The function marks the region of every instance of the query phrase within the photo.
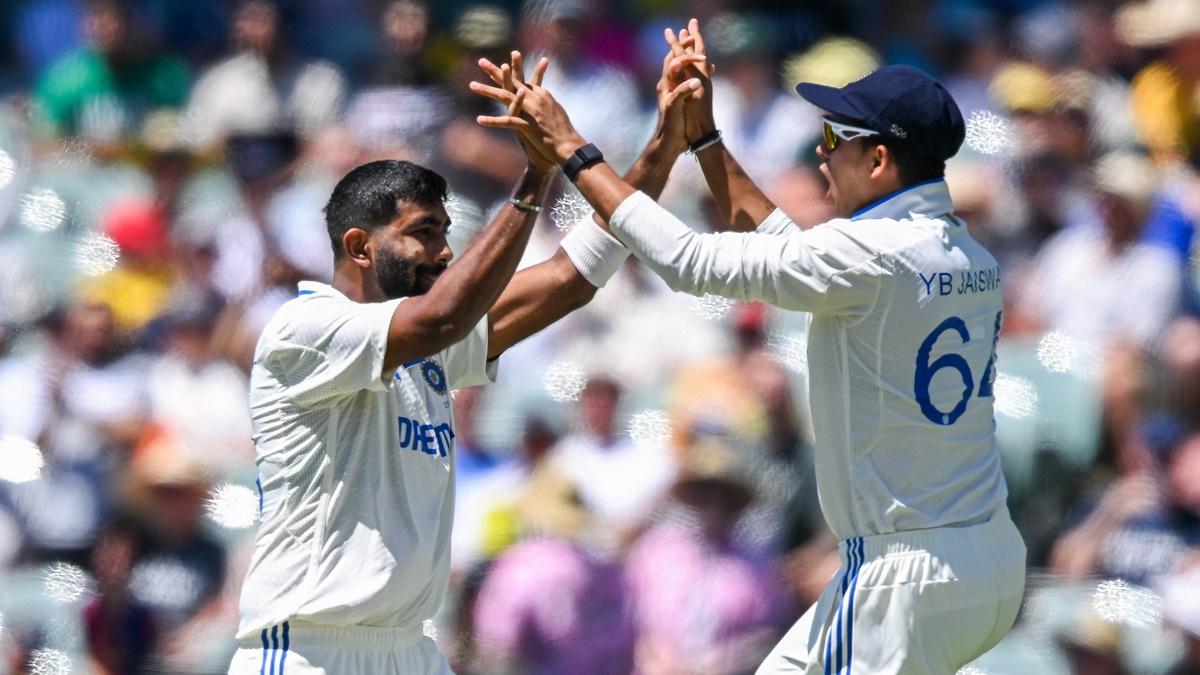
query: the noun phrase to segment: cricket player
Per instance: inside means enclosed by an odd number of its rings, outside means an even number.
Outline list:
[[[480,124],[513,129],[556,158],[614,235],[677,291],[767,302],[784,309],[812,312],[808,356],[819,497],[827,522],[839,539],[843,565],[822,596],[767,657],[758,673],[951,674],[997,644],[1015,620],[1024,588],[1025,546],[1008,513],[993,420],[995,347],[1002,320],[999,267],[992,255],[973,239],[955,211],[943,178],[944,162],[956,153],[966,134],[959,109],[940,83],[910,67],[884,67],[840,89],[800,83],[798,93],[827,112],[818,154],[838,218],[803,231],[768,201],[724,148],[712,120],[707,66],[691,65],[684,85],[696,92],[685,103],[686,134],[720,208],[733,227],[757,231],[699,234],[621,179],[604,162],[601,152],[576,133],[564,111],[542,87],[501,81],[486,67],[499,86],[472,84],[475,92],[506,103],[525,93],[516,115],[480,118]],[[667,31],[673,50],[703,55],[703,41],[694,19],[682,43]]]
[[[335,257],[333,283],[300,282],[297,297],[284,304],[264,329],[256,348],[249,393],[258,467],[261,521],[240,604],[239,646],[228,671],[233,674],[437,675],[451,672],[446,659],[421,628],[438,611],[446,591],[454,501],[455,437],[450,391],[492,381],[498,356],[512,345],[587,303],[630,253],[588,217],[576,224],[550,260],[514,274],[549,184],[558,170],[552,156],[522,139],[529,165],[507,204],[453,266],[447,240],[446,181],[433,171],[405,161],[375,161],[354,169],[337,184],[324,211]],[[665,186],[673,157],[687,147],[682,118],[683,85],[669,91],[660,81],[658,142],[625,174],[628,181],[656,197]],[[676,70],[698,57],[686,55],[663,62]],[[548,66],[543,59],[530,80],[536,87]]]

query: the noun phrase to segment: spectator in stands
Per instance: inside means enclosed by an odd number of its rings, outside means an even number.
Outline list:
[[[535,538],[514,545],[495,561],[483,583],[474,612],[476,635],[484,673],[518,672],[533,675],[625,675],[633,671],[634,627],[621,569],[615,561],[597,558],[580,545],[566,538]]]
[[[1178,568],[1190,550],[1194,553],[1200,543],[1200,435],[1183,436],[1183,431],[1174,420],[1162,420],[1149,427],[1148,432],[1161,438],[1148,440],[1161,456],[1158,471],[1129,474],[1114,481],[1075,528],[1063,535],[1053,549],[1050,562],[1056,571],[1077,578],[1095,575],[1146,585]]]
[[[438,79],[428,63],[428,46],[431,26],[428,6],[417,0],[396,0],[385,7],[381,22],[383,41],[378,67],[370,80],[377,85],[409,85],[428,86],[434,84]]]
[[[1035,331],[1059,331],[1080,345],[1081,349],[1094,352],[1106,364],[1099,376],[1104,380],[1104,401],[1107,425],[1121,462],[1135,465],[1146,461],[1134,435],[1141,416],[1142,395],[1149,383],[1141,375],[1146,353],[1157,348],[1164,331],[1182,308],[1184,277],[1179,259],[1164,247],[1139,241],[1159,185],[1153,165],[1135,153],[1110,153],[1099,160],[1094,173],[1094,202],[1099,222],[1076,225],[1061,232],[1047,242],[1018,296],[1016,324]]]
[[[485,212],[497,201],[506,197],[511,175],[518,173],[525,160],[523,154],[510,135],[482,127],[475,122],[476,116],[493,114],[495,104],[470,93],[468,86],[479,74],[478,62],[480,58],[487,58],[497,64],[508,60],[514,34],[511,17],[502,9],[493,5],[475,5],[466,9],[456,21],[453,30],[457,53],[446,75],[446,93],[451,107],[440,131],[437,166],[455,188],[457,196],[470,200]]]
[[[774,34],[769,24],[760,15],[725,13],[712,18],[707,25],[714,63],[720,64],[713,83],[713,114],[718,127],[724,133],[722,139],[732,152],[746,159],[744,169],[758,184],[769,185],[784,171],[811,153],[819,123],[819,110],[785,90],[773,62]],[[799,77],[820,73],[823,82],[840,61],[866,66],[862,72],[845,73],[844,82],[824,82],[838,87],[874,69],[870,64],[874,56],[867,48],[865,58],[856,59],[858,46],[843,42],[816,46],[806,55],[814,63],[792,74]]]
[[[611,548],[591,536],[592,515],[582,504],[575,486],[550,459],[558,435],[543,421],[531,416],[526,424],[519,453],[519,483],[511,488],[511,502],[498,501],[487,516],[481,551],[492,560],[481,564],[467,584],[472,593],[463,602],[464,618],[473,620],[473,643],[468,651],[477,658],[473,671],[484,673],[579,674],[592,673],[622,675],[632,672],[634,629],[619,559]]]
[[[456,390],[453,403],[455,424],[456,482],[454,525],[451,535],[451,569],[460,573],[471,569],[483,556],[486,529],[489,517],[501,505],[508,505],[523,479],[523,472],[508,454],[484,447],[481,436],[482,410],[487,397],[482,387]]]
[[[105,447],[130,448],[141,435],[145,424],[145,391],[142,379],[145,362],[138,354],[129,352],[125,337],[118,329],[114,312],[107,304],[86,298],[77,300],[66,309],[56,336],[56,351],[46,358],[51,367],[44,372],[47,400],[51,407],[46,413],[46,426],[37,438],[63,456],[77,458],[93,456]]]
[[[597,519],[597,535],[619,541],[636,532],[651,515],[670,486],[675,472],[674,463],[666,447],[640,448],[627,437],[617,425],[617,412],[623,390],[616,381],[603,377],[593,377],[587,383],[580,397],[579,408],[581,428],[566,436],[553,450],[553,465],[574,484],[583,504]]]
[[[62,58],[41,76],[35,88],[35,96],[40,120],[55,136],[74,136],[103,145],[117,144],[139,131],[144,114],[159,107],[179,107],[187,96],[188,78],[187,68],[180,59],[152,52],[147,42],[136,37],[129,4],[126,0],[89,0],[84,16],[83,29],[89,44]]]
[[[543,82],[569,114],[579,132],[605,149],[606,161],[619,171],[624,172],[636,157],[638,143],[650,133],[650,126],[642,127],[638,106],[639,97],[632,76],[622,68],[592,57],[586,50],[592,29],[601,24],[600,14],[606,8],[580,0],[538,0],[524,4],[518,35],[531,64],[541,55],[548,56],[551,63]]]
[[[1162,596],[1164,624],[1183,635],[1184,654],[1170,675],[1200,674],[1200,621],[1196,616],[1200,443],[1136,433],[1152,410],[1170,412],[1187,431],[1200,428],[1200,298],[1195,289],[1196,223],[1200,223],[1200,16],[1199,0],[859,0],[825,3],[589,3],[584,0],[434,3],[427,0],[0,0],[0,165],[0,649],[13,673],[46,672],[46,649],[82,648],[72,665],[104,672],[217,672],[232,644],[240,566],[248,564],[247,533],[202,522],[201,507],[216,476],[244,484],[254,480],[245,424],[245,378],[261,326],[301,278],[324,279],[333,265],[321,209],[337,179],[370,157],[403,157],[425,162],[452,179],[450,244],[460,255],[525,163],[510,135],[475,123],[495,106],[467,91],[481,57],[507,62],[512,48],[552,56],[546,80],[584,130],[621,169],[648,135],[665,17],[684,8],[706,17],[723,141],[748,158],[747,169],[802,228],[828,220],[827,186],[810,157],[819,122],[789,88],[796,80],[842,84],[886,61],[937,69],[967,116],[994,110],[996,155],[969,149],[947,169],[957,211],[1001,262],[1007,300],[997,368],[1039,387],[1040,408],[1021,420],[998,408],[997,424],[1011,432],[1005,465],[1039,477],[1009,499],[1030,517],[1023,534],[1042,541],[1030,564],[1043,564],[1061,521],[1051,574],[1035,583],[1026,618],[979,668],[1004,673],[1018,660],[1028,672],[1139,672],[1130,654],[1159,640],[1121,640],[1111,624],[1079,619],[1061,633],[1046,626],[1041,604],[1063,608],[1069,579],[1103,575],[1151,585]],[[456,672],[731,672],[752,668],[777,615],[811,604],[842,561],[816,509],[807,437],[805,370],[803,317],[679,297],[631,259],[587,309],[509,351],[490,402],[463,391],[455,401],[459,449],[451,592],[437,635]],[[1083,375],[1089,362],[1101,364],[1103,380],[1085,383],[1104,396],[1104,433],[1058,414],[1051,384]],[[1041,375],[1020,334],[1063,330],[1084,346],[1071,374]],[[684,158],[663,191],[672,208],[720,230],[718,210],[696,197],[700,166]],[[571,187],[562,180],[526,250],[528,262],[544,259],[585,207],[567,216]],[[41,593],[48,561],[68,561],[93,571],[92,593],[70,608]],[[551,362],[576,362],[595,380],[579,405],[551,403],[543,396],[542,373]],[[92,232],[111,236],[121,252],[118,268],[97,280],[70,262]],[[663,447],[624,430],[627,411],[666,407],[674,433]],[[737,449],[736,471],[704,469],[687,448],[720,444]],[[27,440],[38,443],[44,463],[36,480],[9,482]],[[54,190],[65,212],[38,214],[40,190]],[[654,51],[638,84],[628,75],[636,54]],[[1074,450],[1106,447],[1089,467]],[[199,466],[185,446],[219,462]],[[189,93],[188,66],[205,76]],[[513,448],[491,447],[520,430]],[[1080,478],[1100,484],[1073,496]],[[1128,158],[1140,143],[1153,160]],[[1094,360],[1083,340],[1102,342]]]
[[[252,430],[248,411],[243,400],[248,384],[246,375],[217,352],[214,336],[220,308],[200,301],[193,304],[181,303],[166,313],[159,322],[166,348],[146,369],[149,411],[156,423],[164,427],[190,447],[203,448],[214,468],[235,470],[253,458]]]
[[[142,672],[157,649],[157,631],[152,613],[148,607],[131,596],[128,584],[133,565],[139,555],[137,529],[131,523],[118,521],[109,526],[99,537],[92,552],[91,569],[97,584],[97,594],[84,608],[84,624],[92,666],[99,675],[114,675]]]
[[[149,607],[163,647],[156,656],[164,668],[187,671],[203,670],[202,666],[194,662],[199,651],[207,648],[204,631],[207,614],[220,612],[221,594],[227,567],[225,548],[204,530],[202,518],[209,487],[209,467],[197,458],[204,449],[187,447],[167,432],[150,432],[134,451],[130,464],[124,507],[137,516],[141,531],[140,550],[129,574],[131,598]]]
[[[445,84],[434,77],[429,66],[430,17],[428,7],[418,0],[396,0],[385,7],[381,21],[384,48],[379,67],[367,85],[355,94],[348,105],[345,123],[356,142],[368,152],[368,159],[401,158],[428,165],[437,147],[438,135],[453,113],[452,94],[446,90]]]
[[[171,261],[171,244],[165,213],[149,199],[133,199],[116,203],[104,214],[102,222],[105,233],[117,244],[120,254],[118,266],[88,284],[87,296],[102,302],[112,309],[117,326],[122,333],[136,335],[151,320],[166,308],[174,282],[174,271]]]
[[[1158,57],[1135,76],[1132,91],[1132,103],[1140,138],[1152,151],[1156,160],[1162,163],[1171,163],[1186,159],[1200,140],[1200,99],[1196,96],[1200,89],[1200,6],[1188,0],[1141,0],[1126,4],[1116,15],[1117,33],[1126,44],[1157,52]]]
[[[677,673],[752,673],[775,642],[789,617],[780,577],[768,558],[747,551],[735,543],[732,532],[743,510],[754,500],[753,482],[745,473],[740,448],[731,448],[723,438],[698,438],[686,451],[678,480],[673,487],[674,508],[634,544],[627,561],[627,575],[638,634],[637,671],[646,675]]]
[[[455,520],[451,551],[452,584],[461,585],[461,594],[455,617],[455,635],[448,652],[454,672],[473,672],[483,662],[488,662],[487,654],[480,651],[474,628],[476,607],[480,591],[496,558],[520,540],[554,537],[576,540],[583,535],[589,516],[579,505],[573,486],[545,461],[559,436],[545,421],[537,417],[528,417],[515,456],[501,464],[484,483],[474,485],[469,496],[464,494],[461,482],[457,487]],[[459,434],[455,441],[462,439],[463,424],[456,411]],[[455,403],[456,410],[463,393],[471,390],[459,390]]]
[[[817,503],[812,458],[802,439],[803,420],[797,412],[782,358],[790,359],[786,367],[804,370],[804,333],[776,333],[778,356],[767,349],[767,324],[769,308],[761,303],[741,303],[734,311],[734,331],[737,347],[732,355],[686,368],[676,381],[673,414],[676,447],[685,448],[706,435],[723,434],[743,448],[746,473],[759,497],[737,525],[738,542],[762,553],[783,554],[802,544],[819,529],[824,529],[824,522]]]
[[[190,138],[199,149],[220,145],[231,134],[261,134],[293,130],[306,138],[338,121],[344,103],[346,85],[341,74],[332,64],[322,61],[305,61],[293,55],[283,35],[279,8],[273,0],[244,0],[235,13],[232,27],[233,55],[213,66],[200,77],[192,91],[187,108],[187,122],[191,129]]]

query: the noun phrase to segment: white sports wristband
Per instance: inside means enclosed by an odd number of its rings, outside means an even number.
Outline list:
[[[581,275],[594,286],[601,289],[619,269],[630,253],[621,243],[602,229],[594,222],[592,213],[590,212],[575,224],[559,244]]]

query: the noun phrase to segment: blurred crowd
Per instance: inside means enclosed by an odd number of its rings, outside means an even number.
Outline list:
[[[842,85],[885,63],[913,63],[944,80],[969,120],[968,143],[947,169],[957,212],[1001,261],[1006,304],[996,383],[997,429],[1016,520],[1031,550],[1028,600],[1012,636],[972,667],[983,673],[1200,673],[1200,244],[1200,1],[1177,0],[841,0],[817,3],[536,0],[484,3],[407,0],[11,0],[0,5],[0,673],[223,673],[233,649],[239,585],[248,563],[257,501],[246,380],[260,328],[303,279],[329,280],[333,260],[321,210],[338,178],[372,158],[408,158],[449,178],[452,246],[460,253],[503,201],[525,162],[512,137],[474,124],[491,103],[467,92],[481,56],[500,63],[513,47],[552,58],[545,84],[618,169],[628,168],[655,126],[654,88],[665,50],[661,31],[699,16],[714,64],[715,113],[726,143],[756,181],[803,228],[833,217],[815,155],[820,113],[791,93],[799,80]],[[816,500],[807,402],[806,317],[758,305],[676,295],[632,259],[589,306],[505,354],[495,386],[456,393],[459,464],[450,603],[428,625],[458,673],[749,673],[820,592],[840,564]],[[662,202],[702,231],[724,228],[692,158],[680,158]],[[543,261],[587,206],[567,183],[555,187],[522,264]]]

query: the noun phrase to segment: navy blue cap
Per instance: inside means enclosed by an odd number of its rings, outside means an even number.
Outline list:
[[[915,68],[901,65],[892,65],[880,68],[841,88],[809,83],[799,83],[795,89],[807,101],[838,116],[849,118],[883,135],[890,143],[907,148],[925,158],[945,161],[956,154],[965,137],[965,127],[961,111],[944,86],[931,76]]]

